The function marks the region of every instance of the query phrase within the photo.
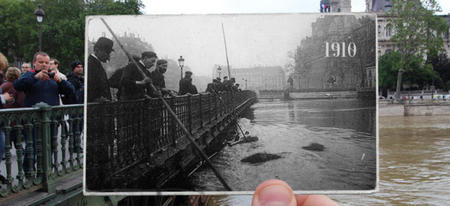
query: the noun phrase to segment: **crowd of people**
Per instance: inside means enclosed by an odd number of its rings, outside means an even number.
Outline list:
[[[159,59],[156,53],[152,51],[146,51],[141,53],[140,57],[135,56],[123,67],[116,70],[109,78],[102,64],[108,61],[113,50],[113,40],[101,36],[94,45],[93,53],[88,56],[88,80],[89,90],[87,94],[87,102],[112,101],[111,87],[118,89],[116,96],[119,101],[133,100],[145,98],[153,98],[163,96],[170,96],[190,94],[197,94],[198,91],[192,80],[192,71],[186,71],[184,76],[179,82],[179,91],[177,92],[167,89],[164,76],[168,67],[168,61],[164,59]],[[53,106],[84,103],[84,64],[76,59],[71,65],[71,71],[65,75],[60,70],[60,61],[41,51],[34,54],[32,62],[25,62],[21,64],[21,68],[9,67],[7,58],[0,52],[0,109],[31,107],[41,102]],[[227,91],[239,91],[239,84],[235,84],[235,79],[224,77],[223,83],[219,77],[207,86],[206,92],[215,94]],[[2,129],[4,125],[0,125],[0,163],[5,151],[5,133]],[[34,165],[24,162],[24,169],[28,170],[27,165]],[[10,135],[11,142],[15,141],[15,135]],[[34,143],[34,135],[24,134],[26,138],[31,135]]]
[[[89,91],[87,95],[87,102],[91,102],[112,101],[114,98],[110,88],[114,88],[118,90],[116,96],[117,100],[133,100],[145,98],[153,98],[161,96],[170,96],[190,94],[198,94],[197,87],[193,84],[192,77],[193,73],[190,71],[186,71],[183,78],[179,82],[179,88],[178,92],[166,88],[165,79],[164,75],[168,67],[168,61],[164,59],[158,59],[157,54],[153,51],[148,51],[142,52],[140,56],[132,56],[127,65],[121,68],[116,69],[109,79],[105,69],[101,63],[106,63],[110,58],[113,48],[114,43],[111,39],[104,37],[100,37],[94,45],[93,53],[89,55],[88,60],[88,78]],[[224,77],[223,83],[220,78],[213,79],[213,82],[208,85],[206,92],[212,93],[216,93],[228,91],[240,91],[239,84],[236,84],[234,78],[228,79]]]
[[[84,87],[83,64],[78,60],[73,62],[71,66],[72,71],[65,75],[58,69],[60,63],[57,59],[51,58],[46,52],[36,52],[31,63],[26,62],[21,64],[21,69],[14,67],[10,67],[7,58],[0,52],[0,109],[31,107],[38,103],[42,102],[51,106],[55,106],[63,104],[82,104],[84,100]],[[24,129],[23,134],[26,143],[28,138],[32,138],[34,152],[31,159],[34,162],[29,162],[30,158],[25,157],[23,163],[23,168],[25,172],[36,169],[33,166],[36,161],[35,132],[29,134]],[[0,162],[2,161],[5,150],[5,132],[2,128],[6,125],[0,124]],[[9,133],[10,143],[15,142],[18,135],[17,131],[12,131]],[[5,183],[6,179],[0,175],[0,182]],[[17,122],[13,122],[15,125]]]
[[[207,86],[206,92],[213,93],[213,94],[223,92],[234,92],[241,91],[241,89],[239,87],[240,85],[236,83],[235,78],[230,78],[229,81],[227,76],[225,76],[223,82],[222,82],[220,77],[216,77],[218,78],[212,80],[212,83],[209,83]]]
[[[67,76],[59,71],[59,60],[52,58],[45,52],[36,52],[33,57],[32,63],[26,62],[22,64],[21,69],[14,67],[8,67],[8,61],[4,55],[0,52],[0,95],[1,101],[0,108],[12,108],[31,107],[37,103],[43,102],[53,106],[64,104],[83,104],[84,90],[83,64],[79,61],[74,61],[71,66],[72,70]]]
[[[116,69],[109,79],[106,72],[101,63],[106,63],[110,58],[114,43],[111,39],[104,37],[100,37],[94,45],[93,53],[89,55],[88,60],[88,78],[89,91],[87,95],[87,102],[113,101],[113,95],[110,88],[115,88],[118,90],[116,96],[117,100],[122,101],[129,100],[133,100],[145,98],[154,98],[162,96],[171,96],[189,94],[198,94],[196,86],[192,82],[192,71],[186,71],[184,76],[179,82],[179,91],[177,92],[166,88],[165,78],[164,74],[166,73],[168,66],[168,61],[164,59],[158,59],[157,54],[153,51],[143,51],[140,56],[134,56],[129,60],[128,64],[121,68]]]

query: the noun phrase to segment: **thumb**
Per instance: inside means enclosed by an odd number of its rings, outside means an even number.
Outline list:
[[[257,187],[252,199],[252,206],[296,206],[296,200],[293,193],[292,189],[290,188],[288,184],[282,181],[273,179],[274,180],[268,180],[262,183]]]

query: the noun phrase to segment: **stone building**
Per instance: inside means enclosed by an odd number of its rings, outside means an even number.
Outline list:
[[[321,0],[320,2],[321,12],[351,12],[351,0]],[[329,10],[324,10],[326,9],[322,8],[323,6],[328,7]]]
[[[365,88],[375,88],[375,81],[376,77],[375,68],[375,50],[376,46],[375,31],[375,22],[373,17],[340,16],[332,16],[329,15],[318,18],[312,25],[312,35],[302,40],[296,51],[295,60],[295,71],[292,76],[294,80],[294,89],[303,90],[359,90]]]
[[[378,52],[378,56],[382,56],[386,53],[395,49],[395,45],[390,39],[395,33],[393,26],[389,21],[389,16],[385,13],[392,8],[392,0],[366,0],[366,12],[371,12],[377,14],[377,22]],[[447,55],[450,56],[450,15],[439,15],[444,18],[445,18],[449,26],[449,30],[442,36],[444,41],[444,47],[447,52]]]
[[[351,0],[329,0],[330,2],[331,8],[331,12],[351,12]]]

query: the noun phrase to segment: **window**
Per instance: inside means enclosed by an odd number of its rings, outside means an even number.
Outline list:
[[[391,37],[392,35],[392,25],[391,24],[387,24],[385,28],[385,36],[387,37]]]

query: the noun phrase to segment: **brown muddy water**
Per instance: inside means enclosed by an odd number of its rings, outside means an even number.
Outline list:
[[[379,137],[380,173],[379,191],[372,194],[328,195],[341,205],[434,205],[438,206],[445,205],[450,205],[450,116],[420,116],[402,117],[379,117],[379,123],[380,133]],[[239,196],[217,196],[210,199],[210,205],[250,205],[251,201],[251,196],[247,195]]]

